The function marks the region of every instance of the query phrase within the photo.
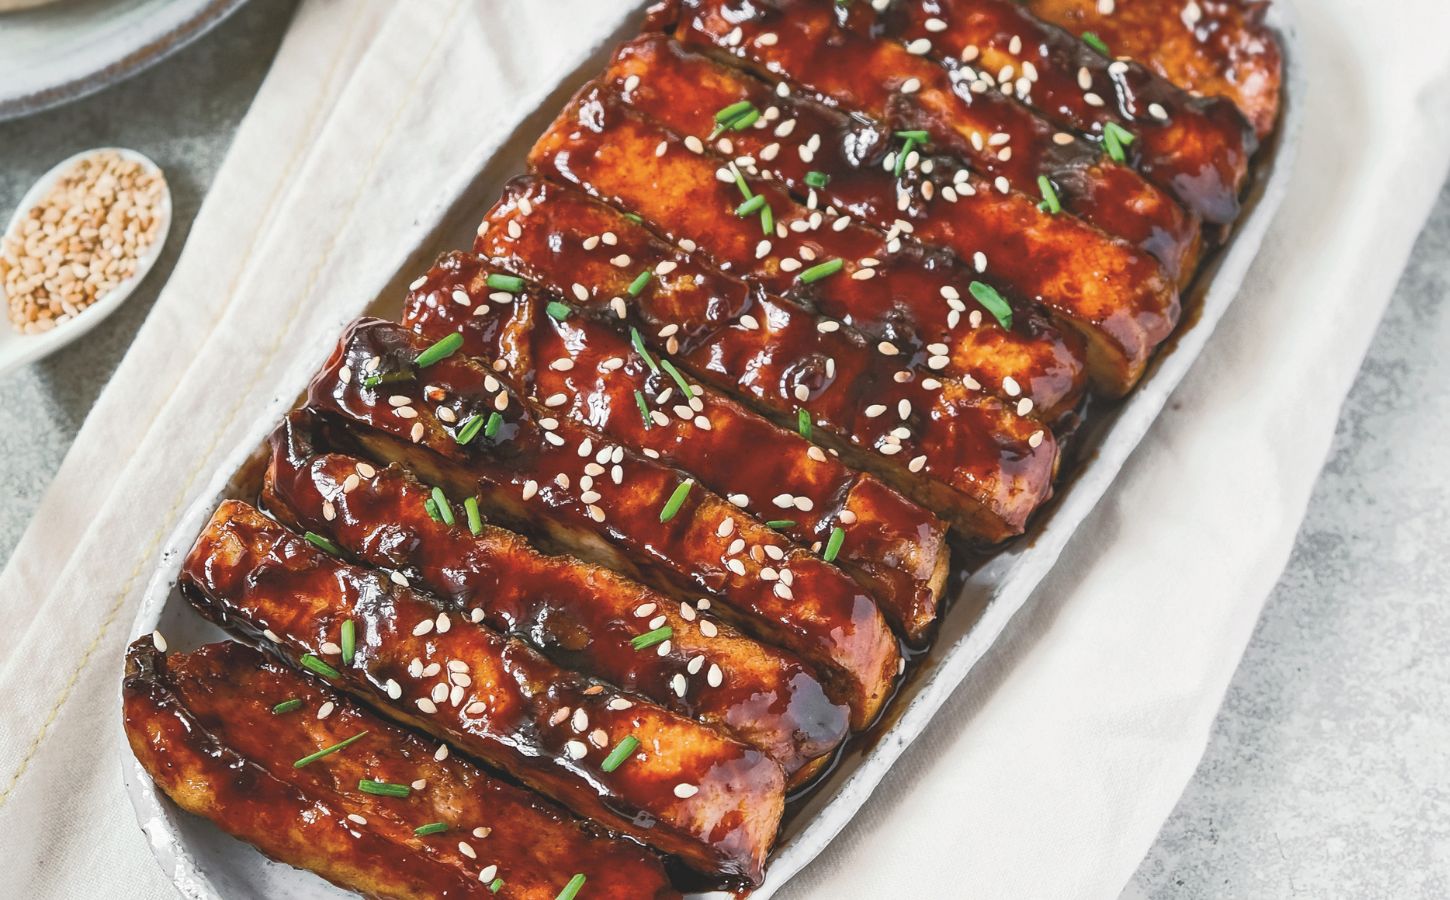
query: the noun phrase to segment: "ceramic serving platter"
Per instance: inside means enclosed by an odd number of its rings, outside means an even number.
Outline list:
[[[875,739],[846,753],[828,779],[791,814],[769,862],[765,881],[752,900],[768,899],[823,850],[859,810],[899,756],[921,732],[1002,633],[1056,561],[1068,540],[1105,492],[1203,348],[1242,285],[1273,218],[1286,195],[1300,131],[1305,83],[1290,0],[1276,0],[1268,20],[1283,42],[1286,58],[1284,114],[1280,129],[1264,156],[1246,211],[1229,243],[1212,259],[1185,297],[1185,328],[1162,350],[1130,398],[1104,411],[1084,439],[1082,461],[1026,535],[969,577],[942,622],[934,645],[902,689]],[[128,753],[122,763],[128,791],[156,858],[186,898],[317,900],[353,896],[308,873],[271,861],[202,819],[181,812],[164,798]],[[160,629],[174,649],[187,649],[225,636],[194,613],[174,588],[181,561],[217,504],[224,498],[254,499],[259,490],[266,435],[306,387],[304,383],[280,385],[279,400],[256,412],[255,440],[239,449],[180,522],[163,553],[132,628],[132,638]],[[499,159],[517,160],[535,136],[524,117],[512,137],[480,152],[481,176],[442,210],[431,242],[408,255],[415,260],[460,243],[472,228],[443,240],[447,223],[460,223],[490,201],[517,166],[497,166]],[[614,46],[611,40],[580,59],[572,83],[559,86],[570,91],[599,70]],[[370,312],[396,318],[399,302],[375,302]],[[406,283],[415,272],[380,273],[392,283]],[[315,364],[320,367],[330,347],[317,349]]]

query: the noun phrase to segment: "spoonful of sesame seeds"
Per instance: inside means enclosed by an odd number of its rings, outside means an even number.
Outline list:
[[[8,325],[0,324],[0,375],[50,354],[93,329],[131,295],[160,256],[172,219],[171,197],[163,173],[149,158],[128,149],[105,148],[85,151],[61,162],[39,179],[23,197],[0,242],[0,295],[7,309]]]

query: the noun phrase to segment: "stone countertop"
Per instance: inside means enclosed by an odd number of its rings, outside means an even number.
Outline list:
[[[1290,563],[1271,598],[1233,682],[1199,770],[1125,894],[1133,897],[1450,896],[1450,611],[1450,478],[1441,458],[1450,441],[1450,295],[1450,195],[1442,195],[1343,411],[1330,461],[1315,490]],[[249,5],[195,44],[133,80],[65,108],[0,125],[0,214],[7,215],[29,184],[56,161],[84,148],[110,144],[133,147],[154,158],[167,172],[175,202],[175,225],[160,262],[140,291],[100,329],[60,353],[0,380],[0,547],[0,560],[7,559],[75,434],[164,284],[212,178],[285,30],[294,3],[267,0]]]

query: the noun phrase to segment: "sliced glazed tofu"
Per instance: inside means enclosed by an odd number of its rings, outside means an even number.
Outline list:
[[[902,664],[898,642],[872,598],[844,572],[755,520],[684,473],[633,452],[519,397],[487,370],[460,354],[446,356],[399,326],[379,320],[360,320],[348,329],[333,356],[310,387],[308,405],[351,435],[376,457],[399,462],[460,500],[475,494],[484,509],[515,529],[541,535],[558,549],[645,580],[685,601],[710,598],[713,610],[751,634],[795,652],[818,669],[833,697],[851,706],[853,727],[861,728],[874,719],[891,692]]]
[[[1174,0],[1136,0],[1105,3],[1101,0],[1023,0],[1026,9],[1075,33],[1091,32],[1108,47],[1110,53],[1142,62],[1171,82],[1197,95],[1222,96],[1232,99],[1253,123],[1261,140],[1272,131],[1278,118],[1282,78],[1282,47],[1263,19],[1270,5],[1266,0],[1237,0],[1209,3]]]
[[[407,900],[508,897],[554,900],[569,883],[582,877],[590,898],[677,898],[658,859],[632,843],[599,836],[563,811],[361,707],[346,696],[264,658],[257,650],[232,642],[209,645],[192,652],[163,654],[146,635],[129,646],[123,689],[124,728],[135,757],[163,791],[184,810],[203,817],[276,860],[310,870],[338,886],[371,897]],[[651,752],[642,748],[625,765],[647,765]]]
[[[1040,209],[1038,201],[1019,193],[1003,194],[947,157],[914,153],[904,158],[900,178],[893,173],[893,143],[882,127],[798,96],[780,98],[768,83],[654,34],[622,45],[603,81],[622,102],[677,134],[708,138],[722,110],[747,108],[761,115],[754,125],[723,132],[713,146],[728,151],[749,184],[764,178],[779,182],[799,201],[826,214],[822,226],[799,234],[810,240],[844,216],[948,250],[972,267],[972,274],[952,286],[967,314],[936,293],[888,291],[878,278],[855,287],[891,295],[887,323],[894,332],[909,312],[913,333],[944,343],[949,352],[930,361],[942,371],[968,374],[987,384],[1024,352],[1010,353],[1015,332],[1034,334],[1033,304],[1040,304],[1063,330],[1078,333],[1081,347],[1068,340],[1052,345],[1052,358],[1072,360],[1012,373],[1039,415],[1050,421],[1075,399],[1081,354],[1095,390],[1113,396],[1124,394],[1140,376],[1153,349],[1170,334],[1180,315],[1177,289],[1155,258],[1075,217]],[[1011,334],[970,293],[970,280],[998,285],[1014,310]],[[981,327],[970,327],[974,310],[980,317]]]
[[[295,529],[324,534],[347,553],[395,574],[392,579],[420,586],[445,602],[449,611],[531,644],[559,665],[610,682],[682,714],[705,721],[770,754],[793,777],[835,749],[848,733],[848,708],[831,701],[810,669],[793,655],[750,639],[708,614],[709,601],[678,602],[604,568],[567,557],[542,555],[516,534],[484,521],[477,507],[461,507],[444,499],[452,524],[444,519],[431,490],[398,466],[377,467],[355,456],[320,452],[313,444],[313,423],[308,413],[296,412],[273,433],[271,459],[263,489],[265,507]],[[642,632],[670,628],[670,650],[664,654],[636,650],[633,642]]]
[[[925,131],[927,150],[959,156],[1002,190],[1037,194],[1039,176],[1046,175],[1055,186],[1064,209],[1156,256],[1175,277],[1195,268],[1201,237],[1199,219],[1132,169],[1105,156],[1101,145],[1057,128],[998,91],[973,92],[969,84],[955,82],[945,69],[896,42],[867,38],[837,24],[841,8],[829,0],[757,0],[741,8],[734,0],[681,0],[674,32],[682,42],[714,51],[773,80],[786,80],[788,87],[885,122],[897,134]]]
[[[555,666],[521,642],[452,615],[422,595],[391,582],[386,575],[343,562],[321,547],[325,541],[298,536],[244,503],[228,500],[219,508],[185,560],[180,579],[183,593],[204,616],[246,637],[264,640],[278,653],[403,722],[443,740],[585,816],[684,860],[703,871],[758,881],[783,810],[785,779],[779,766],[765,754],[694,721]],[[609,754],[630,736],[638,742],[637,755],[609,771]]]
[[[931,513],[894,492],[872,476],[853,471],[799,433],[779,427],[715,390],[692,382],[667,359],[644,358],[613,325],[575,312],[558,296],[526,282],[504,303],[489,283],[491,271],[476,256],[452,252],[412,286],[402,323],[430,341],[462,333],[464,353],[506,365],[498,376],[556,415],[565,415],[616,442],[695,475],[701,484],[846,569],[875,596],[884,614],[911,640],[919,640],[934,620],[949,566],[944,524]]]
[[[575,306],[622,327],[634,327],[644,341],[705,382],[737,395],[786,427],[795,427],[804,415],[812,424],[814,439],[838,451],[849,465],[872,471],[979,542],[994,543],[1021,533],[1030,513],[1049,497],[1058,451],[1050,430],[968,383],[883,354],[881,346],[834,320],[826,320],[702,263],[697,257],[661,240],[617,210],[571,189],[532,178],[517,179],[486,218],[474,248],[498,265],[566,295]],[[640,271],[651,273],[646,285],[630,293]],[[628,256],[628,268],[616,263]]]

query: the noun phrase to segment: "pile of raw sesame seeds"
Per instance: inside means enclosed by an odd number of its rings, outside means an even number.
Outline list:
[[[130,160],[113,151],[102,151],[81,158],[5,237],[0,248],[0,283],[8,300],[10,323],[23,334],[43,333],[77,315],[135,273],[139,259],[153,243],[164,224],[162,217],[165,189],[162,177],[141,163]]]

